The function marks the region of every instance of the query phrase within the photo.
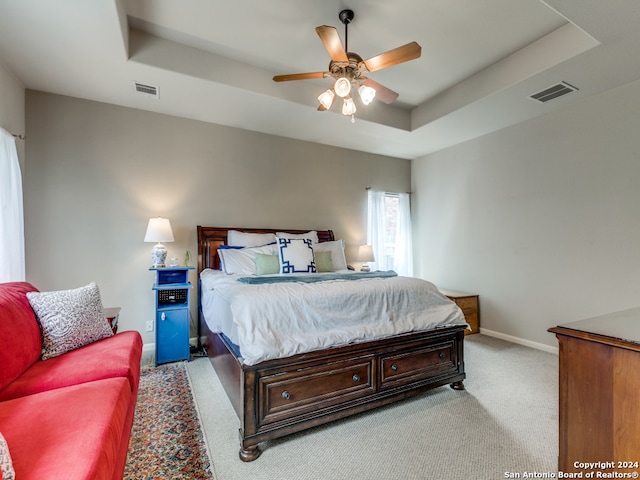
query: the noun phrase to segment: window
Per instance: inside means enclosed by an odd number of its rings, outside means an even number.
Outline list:
[[[14,136],[0,127],[0,282],[19,281],[25,281],[24,237],[22,189],[22,182]]]
[[[412,276],[413,272],[412,243],[412,235],[410,213],[410,201],[409,194],[390,193],[369,190],[368,195],[368,226],[367,243],[372,246],[375,260],[371,265],[373,270],[395,270],[399,275]]]

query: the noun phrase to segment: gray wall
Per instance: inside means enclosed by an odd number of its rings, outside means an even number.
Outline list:
[[[640,302],[640,214],[640,82],[635,82],[538,118],[430,155],[412,163],[412,179],[416,275],[430,279],[441,287],[480,293],[482,331],[551,349],[557,346],[555,338],[545,330],[551,326],[637,306]]]
[[[28,90],[26,95],[27,159],[25,178],[25,230],[28,280],[42,290],[73,288],[96,280],[105,306],[122,306],[121,328],[140,330],[146,344],[154,342],[153,334],[144,332],[145,321],[153,318],[153,273],[149,271],[151,245],[142,242],[149,217],[160,215],[171,219],[176,242],[167,244],[170,256],[182,258],[188,249],[194,258],[197,251],[196,225],[333,229],[337,237],[346,240],[348,257],[366,238],[367,186],[392,191],[407,191],[410,187],[411,163],[405,160],[362,153],[105,104]]]
[[[7,69],[0,63],[0,126],[11,133],[18,135],[24,135],[25,131],[25,89],[21,82]],[[23,140],[17,139],[16,144],[21,168],[24,172],[25,158],[25,145]]]

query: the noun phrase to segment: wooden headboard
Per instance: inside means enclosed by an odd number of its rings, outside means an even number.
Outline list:
[[[228,230],[235,230],[250,233],[269,233],[284,232],[296,234],[306,233],[310,230],[273,229],[269,229],[224,227],[209,227],[197,226],[198,248],[198,264],[197,273],[199,278],[200,272],[206,268],[220,269],[220,261],[217,252],[220,246],[227,244],[227,234]],[[319,242],[331,241],[335,240],[333,230],[317,230]]]

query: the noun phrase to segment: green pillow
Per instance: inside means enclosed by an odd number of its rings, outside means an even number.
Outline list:
[[[279,273],[280,269],[279,260],[277,255],[272,255],[257,253],[255,253],[256,272],[258,276],[259,275],[275,274]]]
[[[324,252],[314,252],[314,258],[317,272],[333,272],[334,270],[331,253],[329,250]]]

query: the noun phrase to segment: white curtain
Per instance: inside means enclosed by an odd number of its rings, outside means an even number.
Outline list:
[[[398,215],[396,227],[396,240],[394,260],[394,268],[399,275],[408,276],[413,276],[412,236],[410,205],[410,195],[406,193],[399,193]]]
[[[413,276],[412,237],[410,206],[410,195],[405,193],[397,194],[390,194],[385,192],[368,190],[368,216],[367,243],[371,245],[374,253],[375,261],[370,263],[371,270],[395,270],[400,276]],[[397,198],[397,209],[395,218],[392,212],[387,212],[387,197]],[[390,236],[390,228],[386,222],[395,221],[396,225],[394,234]]]
[[[388,270],[393,269],[393,265],[387,262],[385,243],[385,219],[386,215],[385,200],[385,192],[368,190],[368,205],[367,244],[372,246],[375,261],[370,263],[371,270]]]
[[[24,234],[23,203],[21,173],[14,136],[0,127],[0,283],[12,281],[25,281],[25,273]]]

